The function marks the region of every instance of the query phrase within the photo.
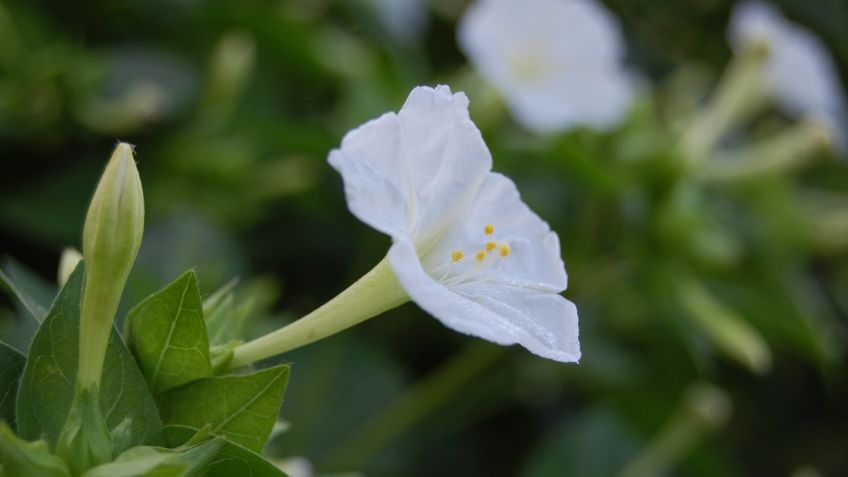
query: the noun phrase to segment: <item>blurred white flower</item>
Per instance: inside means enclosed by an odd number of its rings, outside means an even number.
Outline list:
[[[331,152],[329,162],[343,177],[348,206],[359,219],[394,239],[388,257],[393,271],[411,299],[450,328],[503,345],[518,343],[539,356],[566,362],[579,360],[577,308],[559,294],[566,288],[567,279],[557,235],[522,202],[513,181],[502,175],[491,172],[491,156],[478,130],[468,116],[468,98],[462,93],[452,94],[447,86],[415,88],[398,114],[388,113],[346,134],[340,149]]]
[[[834,63],[826,48],[815,36],[805,29],[786,20],[774,6],[758,2],[746,2],[737,6],[732,16],[729,31],[730,43],[736,52],[755,43],[765,44],[769,49],[769,54],[765,67],[765,81],[769,91],[781,105],[787,114],[795,116],[809,116],[821,122],[831,130],[834,139],[843,141],[846,113],[846,101]]]
[[[531,130],[542,133],[559,131],[582,125],[605,129],[616,125],[628,111],[633,97],[633,84],[622,63],[624,55],[623,41],[616,21],[604,7],[592,0],[479,0],[467,10],[461,21],[458,32],[459,45],[482,76],[500,91],[518,121]]]

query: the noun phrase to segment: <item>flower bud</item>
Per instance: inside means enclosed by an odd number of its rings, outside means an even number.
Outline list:
[[[93,197],[86,219],[83,237],[83,255],[88,267],[89,275],[101,272],[112,276],[117,280],[125,280],[134,261],[142,239],[144,212],[143,195],[140,180],[133,156],[132,145],[119,142],[101,178]]]
[[[72,273],[83,258],[81,253],[76,249],[72,247],[68,247],[63,250],[60,258],[57,276],[57,281],[60,288],[64,286]]]
[[[143,231],[144,209],[142,187],[133,156],[132,146],[120,142],[113,153],[94,194],[86,219],[83,236],[83,254],[87,271],[81,311],[79,383],[84,388],[91,388],[99,383],[108,339],[124,285],[140,247]]]

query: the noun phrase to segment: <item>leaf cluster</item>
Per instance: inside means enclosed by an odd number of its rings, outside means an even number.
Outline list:
[[[229,351],[242,329],[246,313],[233,306],[233,286],[202,300],[194,271],[187,272],[134,307],[127,315],[125,334],[112,329],[100,387],[99,405],[111,438],[112,462],[86,470],[83,477],[163,477],[247,475],[262,476],[284,476],[283,472],[260,455],[274,427],[289,377],[289,366],[281,365],[242,374],[226,374]],[[66,462],[53,452],[73,404],[78,360],[80,306],[86,269],[82,261],[50,305],[43,306],[4,273],[2,279],[7,288],[40,323],[26,355],[0,341],[0,475],[12,477],[72,476],[75,462]]]

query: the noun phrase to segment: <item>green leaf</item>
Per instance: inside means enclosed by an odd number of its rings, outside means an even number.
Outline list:
[[[200,428],[207,424],[211,425],[211,433],[220,435],[253,451],[260,452],[268,438],[278,414],[289,376],[289,366],[281,365],[246,375],[236,375],[206,378],[192,382],[162,394],[160,401],[160,413],[165,424],[183,425]]]
[[[0,421],[4,421],[8,423],[13,430],[15,427],[15,405],[19,381],[25,365],[26,360],[25,356],[10,346],[0,341]]]
[[[50,453],[46,442],[40,441],[29,443],[17,437],[11,429],[4,423],[0,422],[0,461],[4,465],[0,471],[0,476],[5,477],[66,477],[70,475],[67,467],[63,460]]]
[[[82,477],[183,477],[206,476],[202,469],[218,453],[224,442],[222,439],[214,439],[203,442],[182,446],[175,449],[168,449],[159,447],[141,446],[132,448],[117,457],[114,462],[94,468],[85,473]]]
[[[0,271],[0,285],[16,298],[28,315],[40,323],[46,315],[51,302],[55,296],[55,290],[33,273],[11,259],[6,259]]]
[[[127,317],[127,323],[130,346],[138,359],[141,368],[152,391],[158,393],[194,380],[210,376],[212,372],[209,356],[209,345],[202,310],[202,304],[194,270],[185,273],[163,289],[150,296],[131,310]]]
[[[80,304],[84,279],[84,267],[81,263],[68,280],[35,336],[19,387],[17,406],[17,420],[19,436],[29,440],[44,439],[52,446],[56,444],[74,398],[78,359],[79,325]],[[163,435],[156,407],[141,373],[117,332],[113,330],[107,350],[100,390],[100,406],[111,434],[115,453],[137,445],[162,443]]]
[[[203,475],[207,477],[225,477],[245,475],[256,477],[283,477],[287,475],[270,462],[266,460],[257,453],[230,441],[223,441],[223,445],[213,459],[206,464]],[[165,431],[169,445],[175,446],[185,442],[197,432],[195,428],[178,425],[166,425]]]

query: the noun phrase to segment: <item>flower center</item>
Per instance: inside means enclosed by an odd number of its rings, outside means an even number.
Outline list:
[[[497,240],[495,236],[495,227],[491,224],[486,224],[483,228],[483,238],[481,247],[473,253],[473,261],[469,258],[464,250],[456,249],[450,253],[450,260],[435,267],[431,270],[431,275],[444,285],[453,285],[461,283],[466,283],[473,279],[486,276],[488,271],[496,271],[502,261],[510,256],[511,248],[508,242]]]
[[[513,55],[509,60],[509,64],[516,79],[526,85],[533,85],[541,82],[548,78],[551,67],[548,61],[546,62],[542,52],[545,51],[543,47],[525,49]]]

